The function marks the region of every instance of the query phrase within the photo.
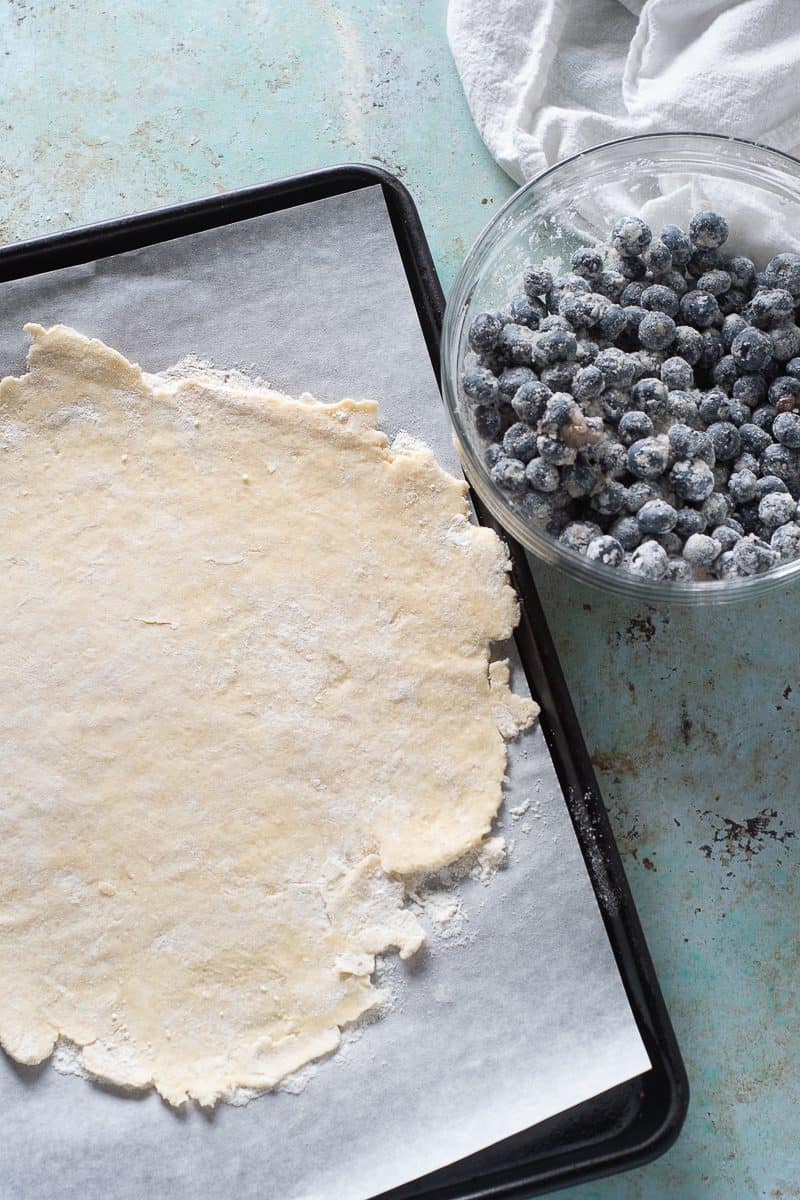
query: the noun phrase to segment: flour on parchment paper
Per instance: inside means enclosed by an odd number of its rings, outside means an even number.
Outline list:
[[[156,1089],[173,1105],[191,1098],[208,1105],[241,1089],[263,1090],[340,1047],[340,1031],[385,1001],[373,978],[378,957],[395,949],[403,959],[418,951],[426,930],[407,899],[408,883],[474,852],[479,877],[497,868],[505,850],[489,833],[502,800],[507,740],[532,722],[537,708],[510,690],[507,663],[489,663],[489,643],[509,637],[518,615],[504,547],[494,533],[468,522],[465,484],[442,471],[426,446],[402,436],[390,447],[371,402],[327,404],[266,391],[236,372],[147,376],[112,349],[63,327],[32,327],[28,375],[0,382],[0,410],[18,432],[0,458],[6,508],[0,543],[6,568],[0,598],[0,689],[15,700],[1,714],[3,742],[14,750],[0,758],[0,1011],[0,1043],[27,1064],[55,1055],[62,1068],[73,1064],[121,1088]],[[430,899],[431,926],[446,929],[456,912],[439,896]]]

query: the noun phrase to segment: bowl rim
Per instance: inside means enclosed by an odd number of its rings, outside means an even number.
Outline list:
[[[517,188],[477,234],[467,252],[447,298],[442,331],[441,354],[442,387],[452,423],[454,439],[471,486],[504,529],[514,537],[529,554],[558,567],[581,582],[619,594],[651,601],[672,601],[685,604],[724,603],[753,598],[800,576],[800,558],[783,562],[760,574],[729,580],[650,580],[597,563],[592,563],[545,532],[533,529],[518,516],[490,480],[484,465],[461,432],[457,403],[459,399],[458,370],[452,375],[449,360],[456,360],[460,336],[476,277],[474,265],[509,211],[521,205],[524,197],[538,185],[570,164],[614,147],[691,138],[710,143],[726,143],[754,149],[800,168],[800,157],[752,139],[700,131],[669,130],[610,139],[578,151],[547,167]]]

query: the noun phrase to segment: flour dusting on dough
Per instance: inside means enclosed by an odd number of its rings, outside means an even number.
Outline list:
[[[469,524],[465,484],[442,471],[429,448],[401,434],[390,446],[373,403],[283,397],[237,371],[220,372],[195,359],[161,375],[147,375],[115,351],[64,326],[33,326],[27,375],[0,382],[0,458],[5,508],[0,534],[0,689],[8,699],[0,714],[0,913],[0,1042],[10,1055],[134,1090],[155,1087],[170,1104],[242,1102],[272,1087],[302,1088],[316,1061],[340,1051],[402,997],[406,982],[390,966],[420,950],[426,924],[445,940],[463,936],[465,915],[450,888],[463,871],[489,885],[508,849],[490,830],[502,800],[507,740],[532,723],[537,706],[510,691],[507,663],[490,661],[490,644],[510,636],[518,615],[504,546],[492,531]]]

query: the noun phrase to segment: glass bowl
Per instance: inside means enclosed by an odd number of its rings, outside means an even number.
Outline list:
[[[575,248],[607,240],[612,223],[619,214],[639,213],[657,231],[668,221],[686,228],[691,215],[702,208],[720,210],[731,225],[728,246],[754,259],[759,270],[774,253],[800,249],[800,161],[787,154],[743,140],[708,134],[668,133],[622,139],[596,146],[543,172],[515,193],[484,229],[469,252],[455,282],[445,313],[442,348],[443,388],[465,474],[478,495],[502,526],[533,555],[564,570],[576,579],[649,602],[718,603],[757,596],[800,575],[800,560],[785,562],[760,575],[724,581],[652,581],[586,559],[522,517],[507,494],[492,482],[460,383],[464,368],[474,358],[466,340],[470,322],[477,313],[502,308],[521,290],[520,276],[526,261],[542,261],[556,274],[567,272]]]

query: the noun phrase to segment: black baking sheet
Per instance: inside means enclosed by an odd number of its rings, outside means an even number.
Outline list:
[[[517,642],[531,689],[543,707],[542,727],[567,800],[599,906],[653,1069],[598,1097],[420,1182],[394,1191],[391,1196],[445,1197],[524,1196],[644,1160],[663,1150],[678,1132],[687,1100],[684,1074],[585,750],[523,555],[512,545],[516,587],[525,604]],[[338,168],[272,185],[53,238],[0,252],[0,277],[12,279],[92,261],[122,251],[380,184],[432,363],[438,370],[438,339],[442,308],[441,293],[414,207],[404,189],[391,177],[368,168]],[[92,271],[87,265],[84,284],[91,287]],[[151,370],[169,363],[143,363]]]

